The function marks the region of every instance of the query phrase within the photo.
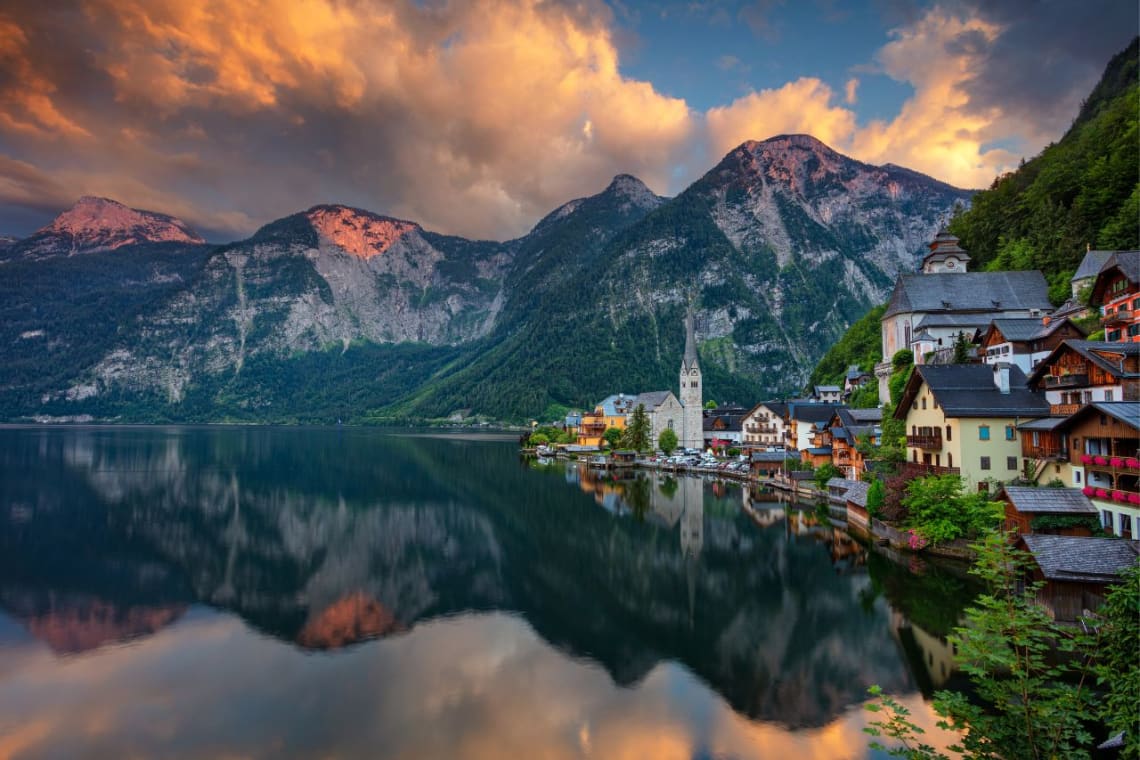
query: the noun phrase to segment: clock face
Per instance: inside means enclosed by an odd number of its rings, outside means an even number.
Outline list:
[[[956,267],[956,260],[952,258],[948,259],[947,258],[946,264],[947,268],[951,268],[951,269]]]

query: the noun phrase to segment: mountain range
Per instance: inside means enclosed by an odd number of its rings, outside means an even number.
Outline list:
[[[683,345],[682,314],[693,303],[707,397],[740,402],[798,391],[824,350],[872,305],[881,302],[898,272],[914,270],[925,245],[972,194],[895,165],[873,166],[850,159],[805,134],[743,143],[676,198],[661,198],[635,177],[620,174],[600,193],[559,206],[521,238],[504,242],[476,241],[430,232],[415,223],[340,205],[321,205],[270,223],[245,240],[214,246],[173,217],[87,196],[26,240],[0,240],[0,339],[9,357],[0,370],[0,415],[5,419],[73,419],[290,422],[402,420],[478,415],[504,420],[557,416],[564,407],[587,406],[610,392],[673,388]]]

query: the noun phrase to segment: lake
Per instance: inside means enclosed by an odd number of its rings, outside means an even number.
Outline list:
[[[861,545],[812,511],[791,509],[770,492],[695,478],[596,474],[576,466],[522,461],[511,436],[399,434],[370,428],[0,428],[0,757],[785,758],[868,758],[866,687],[877,683],[913,710],[916,723],[932,729],[931,691],[954,679],[946,638],[973,589],[955,572],[911,560],[909,568]]]

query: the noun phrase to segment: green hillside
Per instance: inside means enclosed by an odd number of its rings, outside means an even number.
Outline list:
[[[1140,107],[1140,80],[1138,60],[1140,40],[1134,39],[1128,48],[1114,57],[1065,136],[1015,171],[997,178],[989,189],[975,195],[971,208],[954,217],[949,227],[976,261],[976,267],[994,270],[1042,269],[1051,285],[1051,296],[1057,304],[1069,295],[1069,279],[1078,266],[1088,246],[1100,250],[1140,248],[1140,135],[1137,124]]]

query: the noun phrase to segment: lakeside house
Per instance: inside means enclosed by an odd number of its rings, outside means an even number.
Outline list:
[[[878,408],[870,409],[858,409],[839,407],[835,411],[828,423],[831,439],[831,463],[849,478],[856,479],[867,469],[863,453],[858,448],[858,444],[864,440],[875,446],[881,442],[882,433],[881,428],[882,410]]]
[[[824,428],[839,404],[827,404],[810,401],[792,401],[787,404],[785,421],[788,431],[788,447],[797,452],[801,453],[808,449],[815,447],[816,436]]]
[[[1080,486],[1100,513],[1102,526],[1115,535],[1129,538],[1136,536],[1140,523],[1140,402],[1095,402],[1082,408],[1061,422],[1056,429],[1057,436],[1065,448],[1068,457],[1074,469],[1074,485]]]
[[[750,459],[751,474],[755,477],[762,479],[774,478],[782,472],[786,465],[787,454],[782,451],[759,451],[751,454]]]
[[[592,412],[588,412],[582,415],[576,443],[581,446],[591,446],[596,447],[601,445],[605,431],[610,428],[625,429],[628,417],[635,407],[634,401],[636,397],[628,394],[621,393],[611,395],[597,404]]]
[[[856,365],[850,365],[845,373],[844,382],[841,400],[847,401],[855,391],[875,378],[873,374],[862,370]]]
[[[726,408],[723,412],[720,408],[713,410],[705,410],[703,422],[704,447],[720,451],[732,448],[743,448],[743,422],[745,415],[742,409],[734,408]]]
[[[1110,343],[1101,341],[1065,340],[1038,364],[1027,380],[1029,387],[1044,394],[1051,407],[1051,415],[1066,416],[1075,412],[1084,404],[1100,401],[1140,401],[1140,343]]]
[[[812,400],[821,403],[841,403],[843,391],[838,385],[817,385],[813,387]]]
[[[1046,316],[1039,318],[1007,319],[995,319],[975,336],[975,343],[979,343],[979,353],[986,364],[1006,362],[1016,365],[1027,375],[1063,341],[1069,339],[1085,339],[1086,333],[1069,318],[1054,319]]]
[[[749,450],[766,449],[777,447],[784,450],[790,442],[790,431],[786,418],[788,410],[788,403],[774,401],[768,401],[754,405],[742,418],[742,439],[744,447]]]
[[[1004,531],[1015,531],[1018,535],[1031,534],[1046,534],[1076,536],[1090,536],[1099,519],[1098,512],[1087,496],[1080,490],[1067,488],[1014,486],[1006,485],[999,494],[998,500],[1004,502]]]
[[[1036,599],[1055,620],[1062,622],[1075,622],[1087,611],[1095,611],[1103,604],[1108,587],[1120,580],[1120,572],[1137,564],[1140,553],[1140,542],[1110,538],[1090,538],[1070,536],[1027,534],[1018,539],[1017,546],[1031,553],[1035,565],[1030,574],[1032,580],[1043,581],[1044,585],[1038,590]]]
[[[929,245],[931,251],[924,257],[921,272],[913,274],[901,274],[897,279],[882,320],[881,331],[882,360],[875,368],[881,402],[888,402],[892,358],[898,350],[909,349],[913,351],[916,365],[925,364],[925,353],[951,348],[959,332],[970,338],[997,318],[1039,318],[1052,311],[1047,284],[1041,271],[993,272],[967,272],[970,256],[958,246],[958,239],[943,230]]]
[[[871,519],[867,507],[867,497],[869,492],[870,484],[862,481],[856,481],[849,487],[844,495],[845,506],[847,511],[847,520],[849,525],[853,525],[866,531],[870,529]]]
[[[1044,397],[1025,388],[1025,376],[1019,368],[1006,365],[967,364],[963,365],[917,365],[908,381],[893,416],[905,424],[908,460],[931,474],[957,474],[962,476],[968,488],[974,489],[990,480],[1002,481],[1015,478],[1019,475],[1021,446],[1016,427],[1023,421],[1049,416],[1049,406]]]
[[[1140,251],[1115,251],[1106,261],[1094,280],[1089,303],[1101,310],[1106,342],[1140,343]]]

